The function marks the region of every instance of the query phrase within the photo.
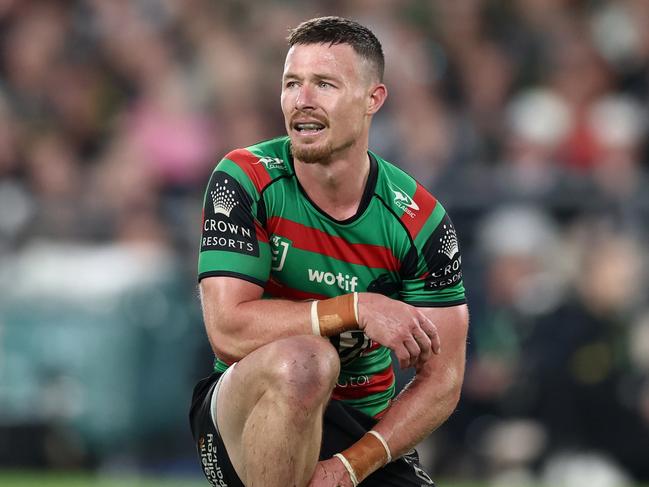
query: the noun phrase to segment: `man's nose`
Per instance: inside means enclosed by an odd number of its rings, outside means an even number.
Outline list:
[[[301,110],[310,109],[315,109],[315,102],[313,88],[306,84],[305,84],[300,87],[297,97],[296,102],[296,107]]]

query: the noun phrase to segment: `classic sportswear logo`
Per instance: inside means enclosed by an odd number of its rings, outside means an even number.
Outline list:
[[[268,170],[275,169],[281,169],[285,167],[284,164],[283,160],[279,158],[267,157],[263,157],[259,159],[258,163],[263,163]]]
[[[443,236],[439,239],[441,246],[437,253],[442,253],[448,257],[449,259],[453,259],[454,255],[459,251],[457,236],[454,227],[444,224],[443,226],[444,232]]]
[[[313,282],[322,283],[329,285],[336,285],[341,289],[347,292],[355,292],[358,285],[358,277],[346,274],[344,275],[340,272],[336,274],[335,273],[316,270],[309,268],[308,273],[309,281]]]
[[[228,186],[229,179],[225,178],[223,187],[217,183],[215,185],[215,189],[211,191],[211,195],[215,214],[222,214],[229,218],[232,210],[238,203],[235,198],[235,190],[228,190]]]
[[[414,212],[420,209],[416,202],[403,190],[394,184],[393,183],[391,189],[395,196],[394,200],[394,204],[401,209],[406,213],[412,218],[416,216]]]

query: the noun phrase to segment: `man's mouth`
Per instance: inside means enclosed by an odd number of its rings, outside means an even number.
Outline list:
[[[325,125],[319,122],[294,122],[293,125],[293,129],[301,134],[305,135],[309,135],[316,134],[320,132],[325,129]]]

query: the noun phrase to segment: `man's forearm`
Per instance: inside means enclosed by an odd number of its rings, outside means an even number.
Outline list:
[[[415,378],[401,393],[373,429],[383,438],[392,459],[396,459],[411,449],[438,427],[449,417],[458,403],[464,374],[468,325],[468,309],[465,304],[447,308],[427,308],[425,312],[435,323],[440,332],[442,345],[439,353],[419,366]],[[373,449],[380,456],[382,448]]]
[[[390,448],[393,458],[397,458],[414,447],[442,424],[453,412],[459,400],[464,369],[463,365],[446,364],[443,357],[434,357],[427,363],[434,362],[439,362],[431,367],[424,367],[411,382],[399,395],[377,425],[373,428],[384,437]]]
[[[403,391],[378,423],[358,441],[336,456],[340,459],[354,485],[360,482],[377,469],[406,453],[445,421],[454,409],[459,399],[464,367],[464,353],[463,349],[444,357],[435,357],[427,361],[418,372],[416,377]]]
[[[464,376],[466,352],[466,341],[468,330],[468,309],[466,304],[449,308],[429,308],[426,312],[436,324],[442,337],[442,348],[440,353],[423,364],[417,371],[415,378],[399,395],[374,429],[383,435],[390,447],[394,459],[412,448],[437,428],[451,415],[459,400]]]

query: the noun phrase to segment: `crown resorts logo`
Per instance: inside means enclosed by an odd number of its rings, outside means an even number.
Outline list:
[[[235,200],[235,190],[228,190],[227,185],[229,181],[226,177],[223,187],[218,182],[215,184],[215,188],[211,193],[214,211],[215,214],[222,214],[229,217],[233,208],[238,205],[238,201]]]
[[[448,215],[445,215],[443,220],[434,231],[435,253],[429,256],[430,266],[430,271],[425,280],[425,289],[442,290],[456,285],[462,280],[462,262],[457,235]]]
[[[449,259],[453,259],[454,255],[459,251],[457,236],[454,227],[444,224],[443,227],[444,233],[440,239],[441,247],[438,251],[438,253],[442,253],[448,257]]]

